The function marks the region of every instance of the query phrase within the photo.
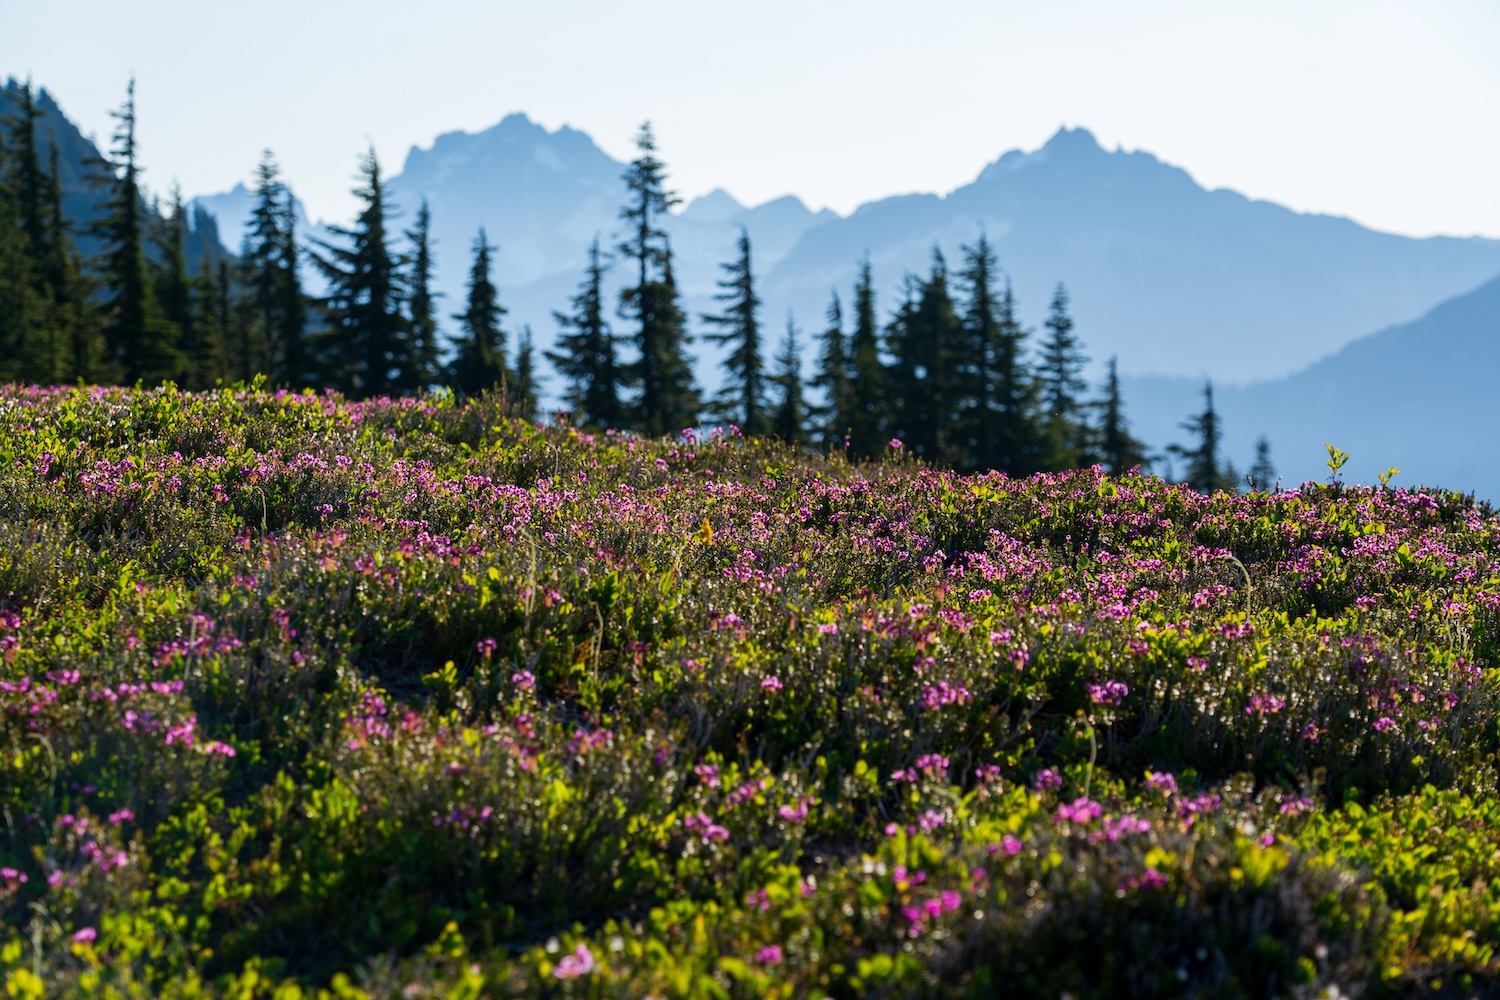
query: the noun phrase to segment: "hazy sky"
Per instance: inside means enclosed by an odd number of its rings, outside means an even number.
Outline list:
[[[846,212],[864,200],[911,191],[949,192],[1009,148],[1036,148],[1061,124],[1087,126],[1110,148],[1146,149],[1189,170],[1200,182],[1402,233],[1500,236],[1500,3],[1495,0],[1254,0],[1032,0],[905,0],[720,2],[716,0],[464,2],[445,0],[261,0],[255,3],[93,0],[0,1],[0,75],[26,76],[49,88],[83,129],[105,139],[131,73],[137,77],[140,146],[149,184],[162,191],[175,177],[188,195],[218,192],[247,177],[262,147],[271,147],[314,218],[345,219],[357,155],[372,140],[389,172],[398,172],[409,147],[451,130],[479,131],[518,109],[551,128],[570,123],[625,160],[637,123],[652,118],[676,189],[691,197],[721,185],[747,204],[794,192],[811,205]]]

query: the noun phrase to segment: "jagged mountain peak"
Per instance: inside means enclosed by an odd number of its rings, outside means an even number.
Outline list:
[[[681,218],[690,221],[708,223],[718,223],[728,221],[741,212],[745,210],[745,206],[722,188],[716,188],[706,194],[692,199],[681,213]]]

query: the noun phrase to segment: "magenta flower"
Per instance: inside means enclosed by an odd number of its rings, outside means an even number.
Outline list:
[[[1037,772],[1033,779],[1033,787],[1039,791],[1050,790],[1060,788],[1063,783],[1062,776],[1056,770],[1048,768]]]
[[[1167,773],[1147,772],[1146,785],[1153,790],[1168,796],[1175,794],[1179,789],[1174,775]]]
[[[755,957],[755,961],[759,964],[764,965],[775,965],[780,964],[783,960],[783,951],[779,945],[772,944],[758,950]]]
[[[898,438],[892,438],[888,443],[889,447],[894,450],[900,450],[903,446],[903,442]]]
[[[955,704],[966,704],[971,698],[971,693],[967,688],[961,685],[951,685],[947,682],[941,681],[936,684],[925,687],[922,696],[923,705],[930,711],[935,711],[945,706]]]
[[[1087,798],[1080,797],[1073,802],[1061,805],[1054,816],[1054,822],[1069,822],[1085,825],[1102,815],[1102,807],[1100,803]]]
[[[807,818],[809,800],[804,798],[795,806],[783,805],[778,810],[778,814],[782,820],[795,823],[801,822]]]
[[[1119,705],[1129,693],[1129,687],[1124,683],[1119,681],[1111,680],[1102,685],[1087,685],[1086,690],[1092,704]]]
[[[597,965],[591,953],[585,944],[579,942],[573,953],[563,957],[553,971],[553,976],[561,980],[571,980],[590,973],[594,971]]]
[[[97,938],[97,932],[94,927],[90,926],[79,930],[72,935],[72,941],[79,944],[92,944]]]
[[[780,679],[775,675],[769,675],[761,681],[760,686],[764,689],[771,691],[778,691],[782,690],[784,686]]]

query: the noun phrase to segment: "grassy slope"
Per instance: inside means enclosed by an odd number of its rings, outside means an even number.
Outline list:
[[[1206,498],[1157,480],[1079,473],[1020,480],[935,474],[899,459],[859,470],[756,441],[648,442],[519,424],[495,404],[160,392],[0,390],[0,733],[4,733],[3,970],[11,993],[336,991],[655,996],[1032,994],[1253,996],[1493,990],[1500,919],[1494,651],[1500,636],[1500,522],[1456,495],[1341,489]]]

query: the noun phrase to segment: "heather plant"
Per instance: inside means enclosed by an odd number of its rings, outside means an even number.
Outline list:
[[[955,475],[925,467],[894,440],[879,461],[815,457],[782,442],[693,429],[660,439],[522,420],[502,396],[347,399],[249,386],[220,390],[0,389],[0,923],[0,971],[12,996],[575,995],[579,996],[1284,995],[1479,993],[1497,988],[1500,901],[1494,894],[1500,524],[1489,507],[1450,491],[1329,484],[1207,495],[1140,474]]]

